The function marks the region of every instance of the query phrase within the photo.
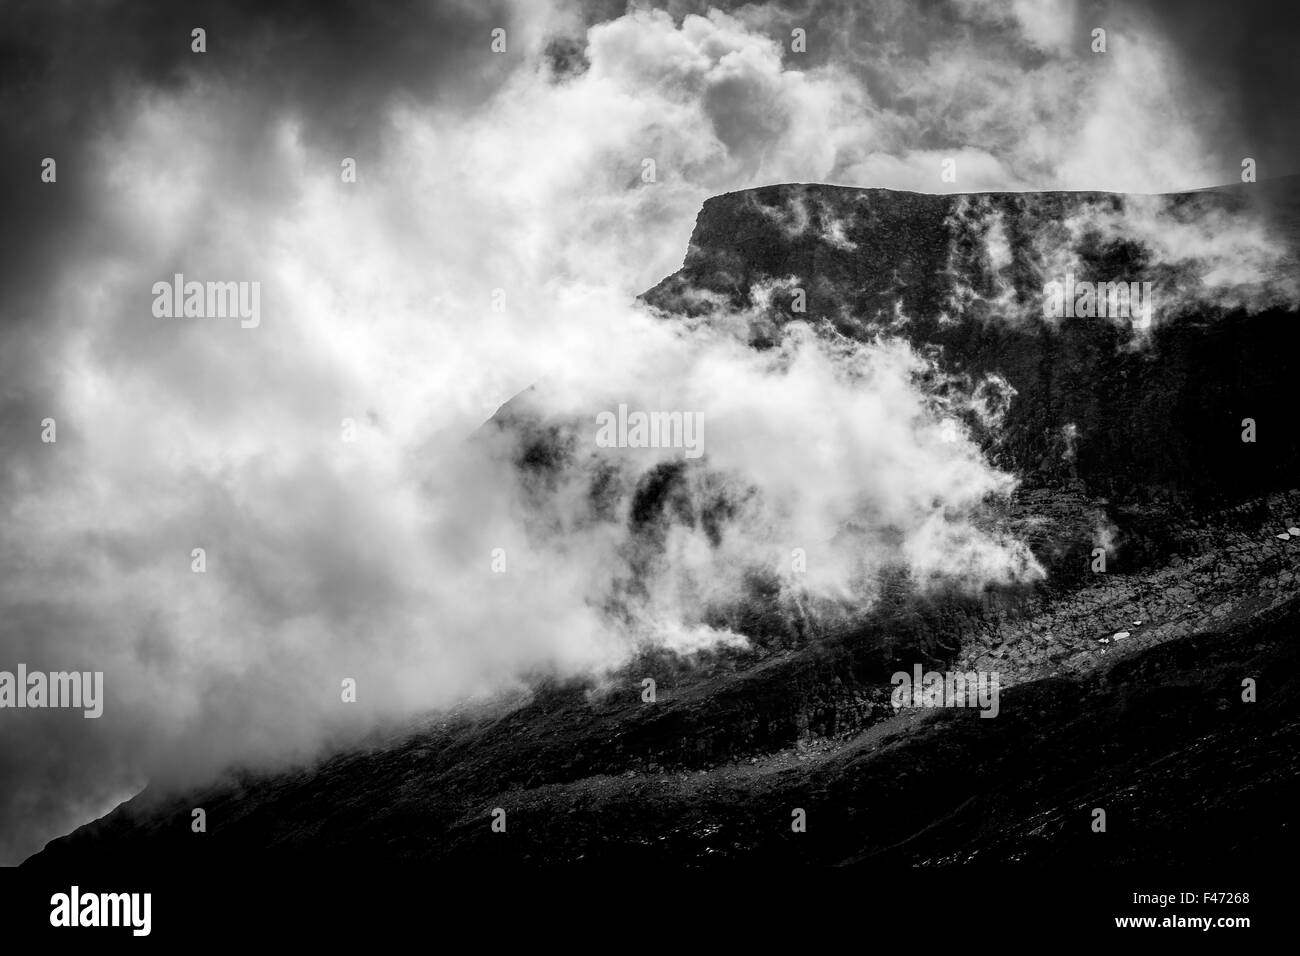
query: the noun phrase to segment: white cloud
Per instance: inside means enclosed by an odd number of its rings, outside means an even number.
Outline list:
[[[298,756],[358,723],[339,701],[338,680],[355,676],[367,717],[399,716],[498,688],[537,668],[571,673],[611,666],[647,633],[684,650],[733,637],[699,619],[711,604],[736,593],[747,568],[803,546],[810,554],[804,594],[866,603],[873,574],[887,559],[973,582],[1036,573],[1021,547],[979,527],[980,503],[1010,486],[963,441],[949,442],[912,378],[919,358],[889,342],[827,350],[797,331],[781,350],[760,356],[725,335],[688,338],[630,301],[680,264],[699,204],[711,194],[773,182],[829,180],[935,191],[1064,184],[1141,188],[1204,173],[1195,132],[1162,107],[1160,48],[1130,53],[1108,73],[1052,60],[1023,84],[1000,52],[957,39],[937,58],[912,59],[887,46],[865,50],[907,88],[915,110],[884,105],[847,60],[794,70],[774,38],[723,12],[682,19],[637,10],[588,31],[586,72],[553,83],[538,56],[545,25],[572,23],[570,12],[523,4],[515,72],[484,102],[395,103],[376,142],[357,143],[358,183],[339,183],[339,161],[308,138],[302,117],[249,109],[248,78],[142,93],[124,125],[101,134],[80,243],[48,297],[44,333],[60,420],[60,443],[7,461],[8,550],[0,562],[7,656],[108,671],[105,729],[27,769],[23,792],[40,793],[53,778],[79,813],[150,773],[205,772],[225,761]],[[583,524],[581,480],[536,514],[501,465],[464,439],[490,409],[538,379],[556,415],[626,396],[652,407],[668,402],[706,414],[708,461],[731,491],[756,487],[762,503],[740,513],[724,545],[714,549],[694,530],[674,528],[668,567],[652,578],[631,635],[612,627],[600,609],[627,543],[619,525]],[[201,278],[263,281],[262,327],[150,317],[148,289],[177,270]],[[1049,14],[1020,3],[1013,10],[1028,43],[1058,50],[1067,38]],[[491,575],[491,548],[506,547],[511,572]],[[191,548],[208,549],[209,572],[189,573]],[[957,158],[957,183],[939,181],[939,160]],[[339,438],[344,417],[361,427],[355,445]],[[75,821],[65,817],[36,825],[41,837]],[[31,713],[5,733],[38,733]],[[642,159],[655,160],[657,182],[641,182]],[[492,310],[493,290],[505,290],[505,311]],[[552,517],[564,533],[536,533]]]

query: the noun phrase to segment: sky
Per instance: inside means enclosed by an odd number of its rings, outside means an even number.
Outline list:
[[[646,634],[681,650],[738,639],[701,626],[699,581],[712,574],[719,589],[773,542],[828,541],[864,504],[904,531],[914,568],[977,567],[981,581],[1034,575],[1020,546],[937,520],[930,501],[962,517],[1013,483],[964,442],[949,442],[912,381],[919,357],[893,346],[827,349],[797,331],[773,355],[757,356],[726,335],[686,331],[649,315],[633,298],[680,266],[700,204],[711,195],[778,182],[821,182],[935,192],[1058,189],[1165,192],[1239,181],[1242,158],[1253,157],[1262,179],[1296,172],[1297,63],[1288,3],[1094,3],[1053,0],[629,5],[554,0],[184,5],[158,2],[6,2],[0,12],[0,186],[4,191],[0,303],[0,668],[104,670],[105,716],[93,721],[65,711],[0,710],[0,863],[14,863],[154,781],[188,782],[232,763],[273,766],[316,754],[373,726],[511,687],[534,673],[583,674],[617,665]],[[720,559],[688,535],[672,543],[673,567],[655,579],[628,635],[600,616],[623,543],[578,520],[583,473],[559,495],[554,529],[538,538],[535,505],[468,436],[519,390],[544,379],[558,411],[663,398],[709,410],[710,456],[740,486],[761,488],[773,508],[745,519]],[[156,316],[153,286],[174,276],[260,283],[260,322]],[[816,566],[809,585],[830,598],[858,588],[873,545],[859,541]],[[870,475],[869,480],[823,478],[814,497],[799,490],[807,475]],[[487,555],[501,546],[514,570],[493,578]],[[340,707],[340,678],[358,680],[358,704]],[[193,548],[205,549],[206,571],[193,573]]]

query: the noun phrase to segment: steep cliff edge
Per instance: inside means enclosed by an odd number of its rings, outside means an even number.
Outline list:
[[[1289,411],[1300,366],[1298,227],[1300,223],[1300,176],[1283,180],[1167,196],[1132,196],[1083,192],[932,195],[833,186],[783,185],[728,194],[705,202],[682,269],[645,293],[645,301],[668,312],[695,315],[741,310],[751,314],[752,341],[761,348],[790,320],[825,323],[851,338],[898,335],[920,347],[938,349],[944,369],[974,381],[995,374],[1015,391],[997,434],[984,433],[990,454],[1029,484],[1074,488],[1120,501],[1182,499],[1228,503],[1293,485],[1300,469],[1300,434]],[[1044,285],[1070,276],[1076,282],[1150,283],[1153,299],[1149,330],[1125,316],[1044,317]],[[1245,417],[1268,431],[1268,440],[1246,445],[1240,438]],[[802,311],[795,311],[796,290],[803,290]]]

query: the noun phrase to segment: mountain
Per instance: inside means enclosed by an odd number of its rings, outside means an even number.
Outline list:
[[[1079,192],[936,195],[822,186],[784,185],[729,194],[707,200],[698,218],[684,267],[645,294],[646,301],[675,313],[753,307],[752,290],[776,283],[806,289],[806,315],[794,316],[779,293],[755,324],[754,344],[761,347],[789,318],[824,320],[849,337],[863,339],[886,332],[941,351],[945,371],[975,378],[994,372],[1016,391],[993,456],[1029,482],[1076,485],[1088,493],[1134,500],[1176,494],[1202,500],[1232,501],[1285,485],[1296,472],[1298,436],[1288,413],[1298,341],[1293,309],[1299,298],[1295,227],[1300,221],[1300,176],[1249,189],[1253,184],[1202,192],[1151,197]],[[1135,348],[1131,325],[1084,316],[1043,321],[1043,285],[1070,272],[1080,279],[1152,281],[1156,300],[1149,342]],[[1241,458],[1240,419],[1272,420],[1273,436]],[[1070,457],[1062,430],[1073,424],[1078,456]],[[1238,256],[1248,257],[1261,274],[1240,277]],[[1277,242],[1259,240],[1260,222],[1269,223]]]
[[[818,185],[781,185],[716,196],[703,205],[682,268],[642,296],[667,321],[708,324],[743,316],[740,332],[756,351],[775,349],[793,321],[854,342],[899,337],[933,361],[932,393],[964,393],[963,423],[989,461],[1019,477],[1017,491],[987,519],[1027,544],[1047,574],[1041,582],[967,592],[919,589],[904,573],[883,578],[880,599],[859,614],[830,621],[791,605],[771,578],[755,575],[742,602],[718,612],[750,645],[682,658],[649,648],[605,682],[537,680],[528,695],[442,714],[313,765],[275,774],[235,774],[196,794],[145,793],[47,847],[24,865],[55,868],[115,858],[217,864],[258,858],[521,862],[703,863],[742,860],[921,865],[978,861],[1203,862],[1292,852],[1300,706],[1296,661],[1300,592],[1300,454],[1293,399],[1300,363],[1297,250],[1300,246],[1300,178],[1162,196],[1054,192],[935,195]],[[677,522],[724,530],[732,501],[694,502],[686,465],[671,462],[612,492],[598,472],[590,490],[592,521],[622,514],[633,565],[662,555],[664,530]],[[513,465],[542,508],[558,477],[577,467],[573,422],[548,416],[535,388],[505,406],[487,427],[513,438]],[[891,675],[924,668],[999,672],[1003,691],[997,720],[968,709],[893,708]],[[1045,286],[1112,281],[1151,287],[1150,315],[1052,315]],[[192,806],[206,808],[209,833],[190,833]],[[1103,574],[1092,563],[1100,533],[1111,561]],[[657,701],[642,701],[641,678],[656,675]],[[493,809],[507,810],[507,832],[492,832]],[[807,833],[791,831],[793,810],[807,811]],[[1091,830],[1096,808],[1109,815],[1105,834]],[[1259,699],[1242,700],[1247,678]]]

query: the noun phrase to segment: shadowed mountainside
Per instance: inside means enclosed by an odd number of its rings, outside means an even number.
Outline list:
[[[1298,796],[1296,627],[1300,622],[1300,539],[1285,533],[1300,522],[1300,444],[1293,413],[1300,331],[1294,309],[1300,179],[1161,197],[1127,197],[1096,193],[929,195],[823,186],[781,185],[710,198],[700,214],[683,268],[643,296],[654,309],[707,322],[742,315],[749,343],[765,350],[794,319],[858,340],[897,335],[930,354],[957,390],[985,392],[998,415],[965,419],[986,456],[1022,480],[995,520],[1028,544],[1049,575],[1040,585],[970,594],[915,591],[904,578],[887,584],[870,612],[832,627],[793,612],[772,581],[757,580],[745,605],[727,610],[727,626],[752,638],[749,649],[708,651],[686,661],[649,648],[606,683],[541,681],[524,697],[442,715],[312,766],[270,776],[241,774],[189,795],[147,792],[48,847],[26,865],[56,867],[113,860],[232,864],[255,857],[413,859],[461,863],[574,861],[686,863],[744,860],[910,865],[978,861],[1197,862],[1290,852],[1295,828],[1283,811]],[[919,662],[928,668],[997,669],[1002,676],[1001,714],[989,721],[968,710],[894,710],[889,675]],[[1069,271],[1081,279],[1152,281],[1158,305],[1149,331],[1110,317],[1043,318],[1042,286]],[[499,411],[493,425],[517,437],[515,465],[538,489],[574,464],[573,424],[546,420],[525,394]],[[671,464],[638,483],[624,512],[629,537],[640,540],[671,523],[712,520],[679,496],[684,466]],[[1088,572],[1099,522],[1112,529],[1113,559],[1105,575]],[[209,833],[190,833],[190,807],[207,809]],[[640,679],[655,674],[659,700],[642,703]],[[1090,832],[1092,808],[1107,809],[1109,832]],[[791,833],[791,810],[807,809],[808,833]],[[508,832],[492,833],[490,812],[507,809]],[[1257,682],[1259,702],[1242,702],[1242,679]],[[1256,421],[1258,441],[1242,442],[1244,418]]]

